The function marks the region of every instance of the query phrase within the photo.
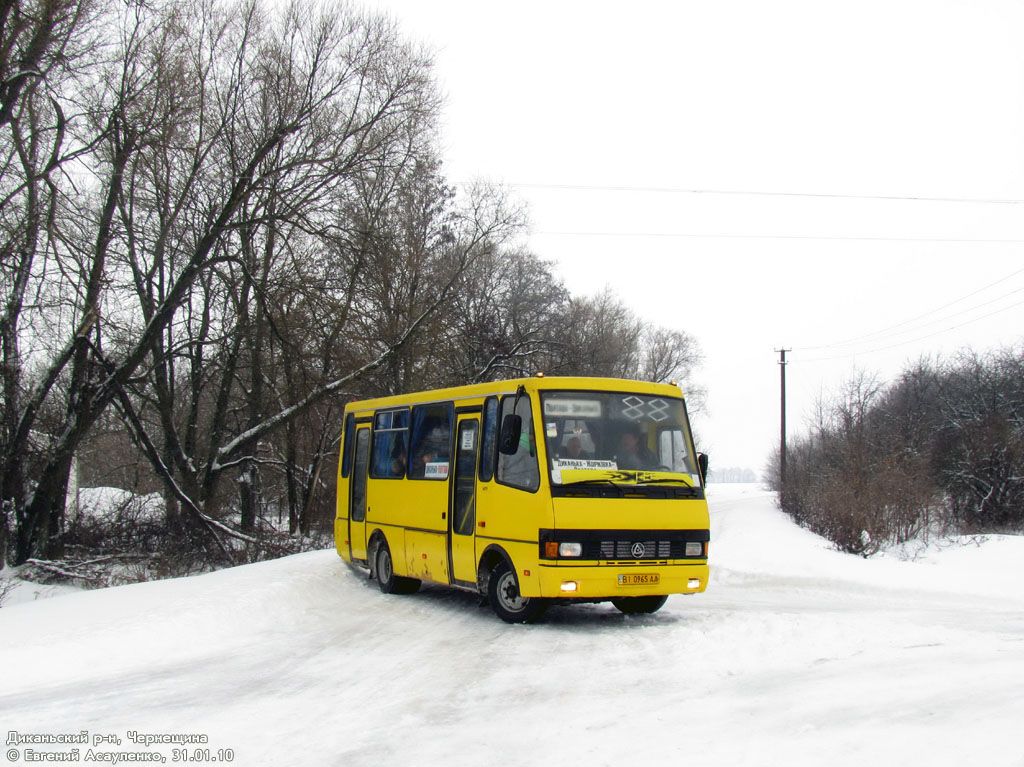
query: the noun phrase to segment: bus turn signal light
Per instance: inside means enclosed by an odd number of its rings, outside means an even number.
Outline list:
[[[546,541],[544,544],[544,556],[551,559],[560,558],[567,558],[571,557],[578,558],[582,556],[582,544],[578,542],[566,542]]]

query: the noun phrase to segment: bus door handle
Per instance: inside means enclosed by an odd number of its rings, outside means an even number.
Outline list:
[[[442,513],[441,517],[443,521],[444,520],[446,519],[446,512],[442,512]]]

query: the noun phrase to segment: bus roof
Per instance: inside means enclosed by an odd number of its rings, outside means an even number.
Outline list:
[[[345,408],[346,412],[374,411],[379,409],[432,402],[482,398],[489,395],[513,394],[521,384],[527,392],[549,390],[587,390],[647,394],[674,397],[683,397],[679,386],[615,378],[539,376],[498,381],[410,393],[349,402]]]

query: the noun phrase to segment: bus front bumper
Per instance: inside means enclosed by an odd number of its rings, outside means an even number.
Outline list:
[[[623,597],[698,593],[706,590],[710,568],[705,561],[668,564],[640,564],[618,565],[614,563],[567,565],[561,561],[558,565],[542,564],[537,569],[535,579],[520,577],[520,586],[523,596],[538,596],[548,598],[565,598],[586,600],[613,599]]]

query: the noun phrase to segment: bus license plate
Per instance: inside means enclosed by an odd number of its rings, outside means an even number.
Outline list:
[[[632,573],[628,574],[618,574],[618,586],[626,586],[655,585],[660,583],[660,575],[656,573]]]

